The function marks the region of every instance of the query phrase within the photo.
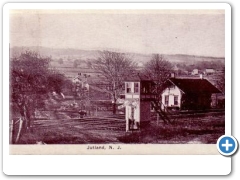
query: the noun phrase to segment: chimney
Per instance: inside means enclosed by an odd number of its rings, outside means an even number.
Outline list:
[[[175,78],[175,73],[173,71],[171,74],[171,78]]]
[[[203,79],[203,74],[200,74],[200,79]]]

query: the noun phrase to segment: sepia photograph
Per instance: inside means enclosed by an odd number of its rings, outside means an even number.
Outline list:
[[[225,134],[225,9],[150,9],[142,10],[116,9],[100,10],[82,9],[10,9],[9,14],[9,95],[10,112],[9,117],[9,144],[12,148],[19,146],[40,145],[44,147],[51,145],[83,145],[86,151],[95,150],[116,149],[120,152],[124,145],[147,147],[149,145],[188,145],[216,144],[219,137]]]

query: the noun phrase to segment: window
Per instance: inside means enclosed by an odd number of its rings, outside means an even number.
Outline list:
[[[151,93],[151,84],[146,82],[142,83],[142,93],[147,93],[145,94]]]
[[[132,92],[131,89],[131,82],[127,82],[126,85],[126,93],[131,93]]]
[[[139,83],[135,82],[137,83],[134,83],[134,93],[138,93],[139,91]]]
[[[169,96],[167,95],[165,95],[165,105],[168,105],[169,103]]]
[[[174,97],[174,105],[178,105],[178,96],[176,94]]]

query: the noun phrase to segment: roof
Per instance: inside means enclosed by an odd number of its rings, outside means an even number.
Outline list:
[[[207,72],[215,72],[215,70],[211,68],[209,68],[204,70]]]
[[[186,79],[170,78],[169,81],[170,82],[175,85],[181,90],[185,93],[188,94],[198,94],[203,93],[207,94],[211,93],[220,93],[222,92],[218,89],[207,80],[205,79]]]

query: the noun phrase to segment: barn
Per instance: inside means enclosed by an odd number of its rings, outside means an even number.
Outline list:
[[[213,93],[214,94],[220,93],[222,92],[218,89],[207,80],[202,78],[195,79],[185,78],[169,78],[165,84],[164,89],[162,93],[162,109],[167,108],[167,109],[188,110],[201,110],[210,109],[212,101],[211,97]]]
[[[211,68],[207,68],[206,70],[205,68],[204,74],[209,75],[211,75],[215,73],[215,70]]]

